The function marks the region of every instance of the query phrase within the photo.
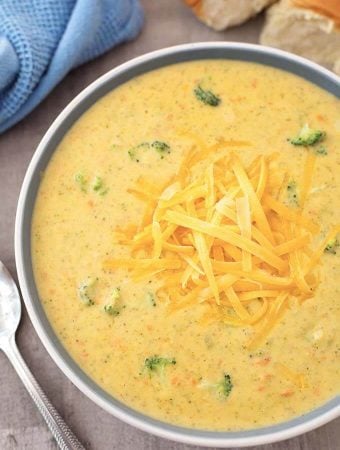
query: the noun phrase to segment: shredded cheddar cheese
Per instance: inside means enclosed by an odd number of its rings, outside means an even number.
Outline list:
[[[131,248],[131,257],[126,259],[110,259],[104,262],[104,270],[115,270],[121,267],[129,269],[133,281],[156,275],[160,283],[159,293],[168,299],[170,312],[202,304],[205,309],[201,323],[206,325],[217,320],[232,326],[253,327],[254,331],[248,349],[253,349],[262,343],[289,306],[289,298],[294,297],[301,302],[313,296],[318,284],[318,278],[314,272],[329,238],[335,235],[339,226],[330,231],[320,246],[315,250],[311,247],[313,240],[317,240],[319,228],[303,211],[311,186],[316,157],[308,152],[302,175],[302,196],[299,210],[286,206],[281,199],[282,185],[287,176],[279,172],[275,163],[276,155],[258,157],[248,165],[242,163],[238,156],[222,145],[205,148],[201,142],[198,151],[195,146],[185,155],[176,176],[162,186],[157,186],[140,179],[134,189],[130,189],[129,193],[145,203],[145,211],[141,223],[130,225],[124,230],[117,230],[116,239]],[[250,308],[250,302],[256,303],[257,307]]]

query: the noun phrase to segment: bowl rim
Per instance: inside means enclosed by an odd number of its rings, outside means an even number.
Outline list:
[[[150,52],[134,58],[112,69],[94,81],[77,95],[62,111],[53,122],[43,137],[33,155],[26,172],[22,185],[18,202],[15,224],[15,257],[19,282],[25,305],[34,328],[48,353],[59,368],[78,389],[100,407],[122,421],[137,428],[160,437],[188,444],[212,447],[244,447],[275,442],[294,437],[314,429],[340,416],[340,398],[336,397],[322,406],[306,414],[278,424],[251,430],[228,432],[196,430],[173,425],[159,421],[139,412],[108,396],[104,396],[105,392],[97,385],[78,367],[72,365],[65,349],[64,355],[60,355],[60,343],[53,341],[47,331],[40,314],[37,310],[28,285],[35,282],[28,275],[25,263],[26,253],[31,251],[26,248],[23,234],[25,227],[24,218],[28,208],[28,192],[33,179],[37,177],[37,168],[49,142],[60,126],[72,111],[76,110],[82,101],[110,80],[125,72],[142,64],[167,55],[180,55],[187,52],[195,52],[222,49],[254,53],[254,58],[258,55],[274,56],[285,62],[292,62],[327,81],[340,88],[340,79],[335,74],[311,61],[284,51],[255,44],[222,42],[199,42],[173,46]],[[202,59],[197,56],[196,60]],[[30,218],[32,213],[31,207]]]

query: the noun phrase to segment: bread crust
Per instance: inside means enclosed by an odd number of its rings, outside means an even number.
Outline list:
[[[292,5],[300,8],[309,9],[332,20],[340,27],[340,0],[292,0]]]
[[[340,32],[339,23],[340,5],[339,0],[281,0],[267,10],[266,17],[266,21],[260,37],[260,42],[263,44],[283,49],[300,55],[315,61],[340,74]]]
[[[203,22],[212,28],[219,31],[242,23],[246,21],[260,12],[269,5],[273,4],[277,0],[185,0],[186,4],[191,7],[196,16]]]

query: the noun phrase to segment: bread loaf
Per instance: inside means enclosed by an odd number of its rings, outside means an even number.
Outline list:
[[[260,41],[263,44],[268,45],[290,51],[315,61],[331,69],[340,75],[340,0],[279,0],[281,1],[269,8],[266,14],[266,22],[261,34]]]
[[[203,22],[216,30],[222,30],[242,23],[246,21],[257,14],[269,5],[275,2],[277,0],[184,0],[192,9],[198,18]]]

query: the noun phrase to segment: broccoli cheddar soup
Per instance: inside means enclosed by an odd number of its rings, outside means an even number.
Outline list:
[[[340,118],[339,100],[303,79],[276,69],[238,61],[208,60],[173,65],[138,76],[102,98],[79,119],[62,140],[43,175],[34,210],[32,229],[32,251],[35,278],[42,304],[58,337],[80,367],[109,394],[137,410],[169,423],[209,430],[241,430],[274,424],[308,412],[338,395],[340,384],[339,346],[340,294],[340,185],[338,179],[340,159]]]

